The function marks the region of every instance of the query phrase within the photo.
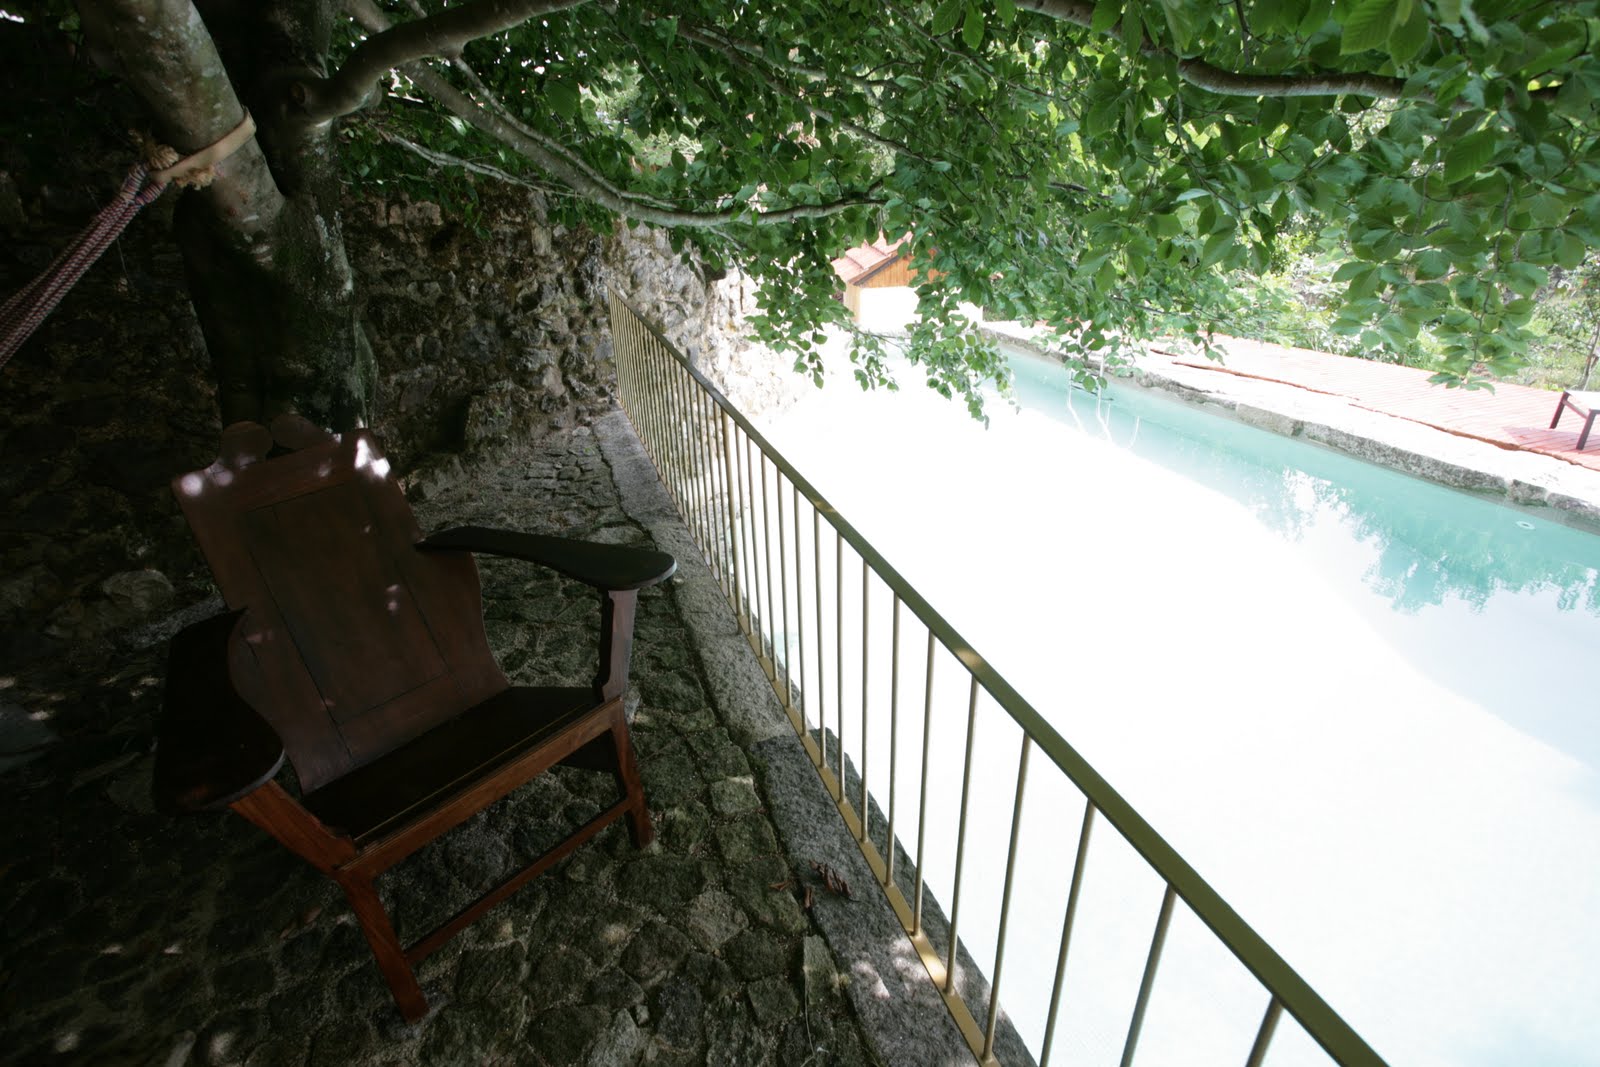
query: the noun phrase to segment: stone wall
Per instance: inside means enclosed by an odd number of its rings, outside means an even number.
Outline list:
[[[544,196],[528,189],[483,189],[479,221],[473,228],[446,217],[438,204],[367,197],[346,208],[349,251],[366,299],[366,322],[381,369],[377,424],[409,486],[421,496],[437,491],[505,447],[588,422],[611,407],[615,390],[615,368],[606,302],[607,288],[614,285],[746,414],[759,414],[785,406],[806,382],[788,371],[787,363],[745,340],[742,318],[755,303],[749,281],[737,274],[715,275],[672,252],[665,234],[649,228],[620,226],[607,238],[549,223]]]
[[[167,233],[171,204],[165,202],[139,219],[0,375],[0,493],[9,503],[0,519],[0,623],[9,635],[0,662],[96,643],[205,592],[209,582],[166,487],[172,475],[210,462],[220,429],[203,341],[185,294],[181,260]],[[376,426],[409,487],[420,495],[436,492],[506,446],[584,423],[609,408],[615,384],[605,306],[603,248],[628,249],[630,242],[549,225],[538,195],[519,192],[494,195],[477,231],[447,217],[436,204],[363,197],[346,206],[347,244],[366,302],[365,322],[380,364]],[[63,245],[95,206],[88,197],[60,198],[52,187],[7,170],[4,178],[26,224],[4,232],[10,250],[0,280],[9,294]],[[690,270],[658,263],[651,273],[670,293],[706,288]],[[692,325],[678,334],[697,348]]]
[[[346,206],[348,248],[366,302],[365,319],[381,371],[376,423],[402,471],[446,455],[468,455],[584,422],[608,407],[613,375],[602,281],[601,240],[591,232],[550,225],[542,195],[528,190],[485,188],[476,226],[446,216],[437,204],[367,196]]]
[[[621,229],[606,243],[606,260],[612,284],[743,412],[752,416],[783,409],[803,389],[810,388],[805,379],[791,371],[790,362],[751,342],[745,336],[743,316],[756,310],[753,284],[739,273],[715,274],[707,272],[692,259],[687,264],[672,251],[665,233],[641,226]]]
[[[210,593],[207,574],[167,487],[170,477],[213,460],[220,427],[208,361],[169,228],[176,194],[169,193],[139,217],[0,374],[0,679],[24,664],[76,656],[92,659],[104,643]],[[651,319],[670,322],[690,350],[731,349],[731,340],[703,343],[696,331],[728,329],[715,286],[661,251],[665,244],[644,231],[607,238],[550,224],[539,193],[484,186],[475,224],[451,217],[437,205],[383,196],[370,189],[347,202],[343,219],[380,373],[376,423],[398,468],[419,496],[439,489],[498,448],[585,422],[610,406],[614,379],[604,291],[608,259],[644,288],[632,290]],[[9,296],[49,263],[114,192],[135,154],[125,131],[142,123],[138,108],[113,84],[88,76],[54,39],[24,25],[0,22],[0,293]]]

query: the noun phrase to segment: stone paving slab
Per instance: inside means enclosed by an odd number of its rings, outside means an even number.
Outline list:
[[[804,872],[813,861],[827,865],[855,887],[850,898],[822,892],[816,875],[806,875],[815,892],[812,914],[846,979],[846,988],[874,1050],[888,1067],[953,1067],[976,1062],[893,911],[875,885],[875,877],[818,776],[713,576],[624,416],[618,413],[598,419],[593,430],[613,469],[625,510],[680,560],[679,603],[690,602],[684,591],[693,589],[698,610],[683,612],[698,655],[708,667],[714,702],[758,770],[767,809],[786,852]],[[962,945],[957,958],[957,986],[970,1009],[981,1018],[988,1006],[988,982]],[[1003,1064],[1032,1065],[1033,1059],[1007,1018],[1001,1014],[995,1051]],[[938,900],[925,893],[924,922],[936,946],[949,946],[948,927]],[[907,900],[913,897],[914,864],[903,849],[898,849],[896,879]],[[887,841],[885,814],[874,805],[868,813],[874,841]],[[852,797],[862,789],[853,761],[846,760],[846,787]],[[829,730],[830,760],[838,753]]]
[[[782,733],[758,711],[726,712],[711,692],[754,685],[748,673],[702,656],[684,620],[691,614],[726,633],[733,621],[682,577],[642,596],[633,674],[635,739],[659,841],[636,851],[619,823],[422,963],[419,977],[438,1009],[417,1025],[403,1026],[337,887],[241,820],[227,814],[174,819],[154,813],[149,797],[153,724],[159,708],[164,646],[125,647],[91,676],[42,670],[0,678],[0,697],[60,737],[29,762],[0,774],[6,815],[0,879],[0,1061],[31,1064],[680,1064],[874,1064],[892,1043],[863,1033],[850,974],[796,892],[810,874],[771,820],[766,768]],[[403,936],[430,926],[609,801],[609,777],[562,769],[533,783],[403,864],[382,881]],[[648,528],[627,512],[595,437],[580,429],[432,492],[417,510],[426,530],[466,521],[625,543],[651,543]],[[517,562],[487,561],[482,565],[489,638],[515,684],[585,684],[594,671],[598,606],[590,589]],[[972,1062],[962,1046],[918,1062]],[[951,1028],[943,1013],[901,1027]]]

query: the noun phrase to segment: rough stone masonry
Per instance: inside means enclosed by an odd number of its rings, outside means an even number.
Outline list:
[[[636,650],[634,731],[660,843],[638,852],[617,826],[497,909],[421,965],[423,985],[440,1009],[416,1026],[402,1026],[337,887],[241,820],[225,814],[177,819],[155,814],[148,799],[153,725],[159,704],[162,646],[123,647],[90,676],[55,678],[47,692],[10,679],[6,703],[44,711],[43,722],[60,737],[35,759],[0,776],[9,825],[0,949],[0,1045],[16,1063],[243,1064],[862,1064],[874,1062],[829,947],[798,898],[810,871],[784,853],[769,815],[760,770],[717,709],[671,584],[643,597]],[[625,514],[594,437],[581,429],[517,451],[428,501],[419,514],[425,528],[473,522],[642,544],[648,535]],[[436,920],[607,802],[612,785],[606,776],[564,770],[542,778],[398,868],[387,887],[403,934]],[[593,673],[598,610],[591,590],[524,564],[484,561],[485,611],[492,644],[516,684],[581,684]]]

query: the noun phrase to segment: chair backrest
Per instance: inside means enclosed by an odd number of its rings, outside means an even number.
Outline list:
[[[283,416],[269,430],[254,423],[237,423],[224,431],[221,458],[207,468],[174,478],[173,488],[229,608],[247,610],[230,649],[230,672],[237,690],[276,728],[305,790],[311,790],[365,764],[507,687],[486,643],[477,569],[469,554],[419,552],[420,530],[371,433],[364,429],[332,437],[296,416]],[[267,459],[275,444],[288,452]]]

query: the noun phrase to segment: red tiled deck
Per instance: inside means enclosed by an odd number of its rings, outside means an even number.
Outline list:
[[[1581,454],[1575,447],[1583,421],[1568,411],[1557,429],[1549,429],[1560,393],[1499,382],[1492,389],[1466,390],[1429,384],[1429,371],[1227,337],[1220,344],[1226,355],[1222,364],[1199,357],[1164,353],[1175,365],[1278,382],[1346,398],[1358,406],[1506,448],[1544,454],[1600,471],[1600,431]]]

